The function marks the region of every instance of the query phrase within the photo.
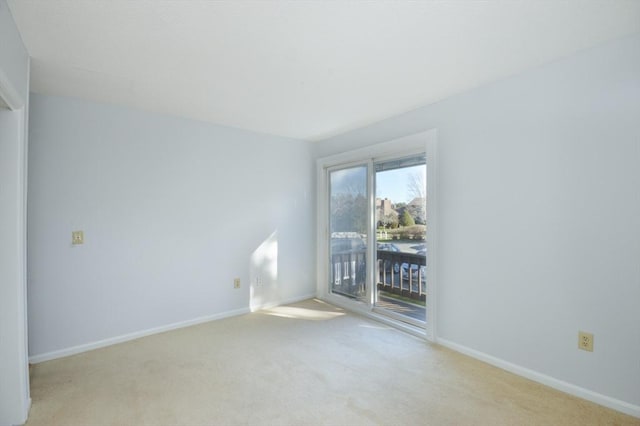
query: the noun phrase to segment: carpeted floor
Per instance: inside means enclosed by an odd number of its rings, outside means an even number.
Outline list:
[[[33,405],[27,425],[413,425],[640,425],[639,420],[567,395],[435,345],[430,344],[381,324],[314,300],[164,333],[61,359],[34,365],[31,372]]]

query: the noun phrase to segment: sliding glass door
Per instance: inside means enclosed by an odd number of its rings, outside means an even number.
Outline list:
[[[331,303],[404,327],[409,331],[433,339],[435,326],[437,230],[436,203],[437,151],[435,130],[430,130],[395,140],[319,159],[317,163],[318,193],[318,270],[318,295]]]
[[[424,328],[426,321],[427,273],[426,218],[426,159],[424,153],[408,156],[369,160],[365,163],[327,168],[328,196],[328,239],[329,254],[328,292],[344,300],[359,301],[361,306],[394,319]]]
[[[366,163],[345,168],[334,169],[328,171],[329,190],[329,264],[330,268],[329,279],[329,291],[334,294],[365,302],[368,302],[368,273],[367,250],[370,232],[369,209],[368,205],[369,195],[368,185],[369,167]]]

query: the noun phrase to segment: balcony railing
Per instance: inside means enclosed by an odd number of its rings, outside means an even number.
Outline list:
[[[361,249],[357,250],[335,251],[332,254],[332,263],[331,280],[333,292],[357,298],[365,296],[366,292],[366,249]]]
[[[418,254],[377,250],[377,289],[390,293],[399,295],[422,302],[426,301],[426,256]],[[349,250],[332,253],[331,287],[333,292],[357,298],[366,296],[366,250],[359,250]]]
[[[378,278],[377,287],[380,290],[399,295],[423,302],[426,300],[426,256],[418,254],[378,250],[377,253],[377,274]]]

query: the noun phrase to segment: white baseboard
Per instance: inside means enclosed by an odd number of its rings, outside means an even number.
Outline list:
[[[72,347],[59,350],[31,356],[29,358],[29,362],[33,364],[64,357],[88,351],[120,343],[159,333],[220,319],[246,314],[250,312],[249,308],[238,309],[201,317],[157,327],[126,334]]]
[[[201,317],[190,320],[183,321],[162,326],[126,334],[84,344],[42,354],[34,355],[29,357],[29,362],[34,364],[68,356],[136,339],[143,337],[168,331],[191,326],[215,320],[246,314],[251,312],[249,307]],[[254,307],[253,311],[274,307],[279,305],[293,303],[312,298],[316,296],[315,292],[305,295],[286,299],[276,302],[270,302]]]
[[[572,384],[520,366],[453,342],[442,338],[438,338],[436,343],[448,348],[510,372],[569,394],[595,403],[632,416],[640,418],[640,406],[616,399]]]

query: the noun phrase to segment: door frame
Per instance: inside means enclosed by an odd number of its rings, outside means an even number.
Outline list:
[[[437,318],[437,202],[437,129],[431,129],[419,133],[358,149],[320,158],[316,162],[317,205],[316,226],[317,254],[316,259],[317,297],[328,302],[349,310],[355,311],[434,342],[437,340],[436,326]],[[374,311],[372,278],[375,275],[368,271],[374,266],[376,241],[375,232],[371,232],[375,217],[375,197],[372,193],[373,177],[372,163],[382,159],[403,157],[422,153],[426,153],[427,172],[427,243],[428,263],[426,280],[427,298],[426,304],[427,314],[426,328],[420,328],[400,322]],[[329,175],[327,171],[364,163],[370,164],[368,176],[369,226],[370,230],[367,243],[368,278],[367,287],[367,303],[352,301],[330,293],[328,286],[329,259],[329,231],[328,227],[329,219]]]

